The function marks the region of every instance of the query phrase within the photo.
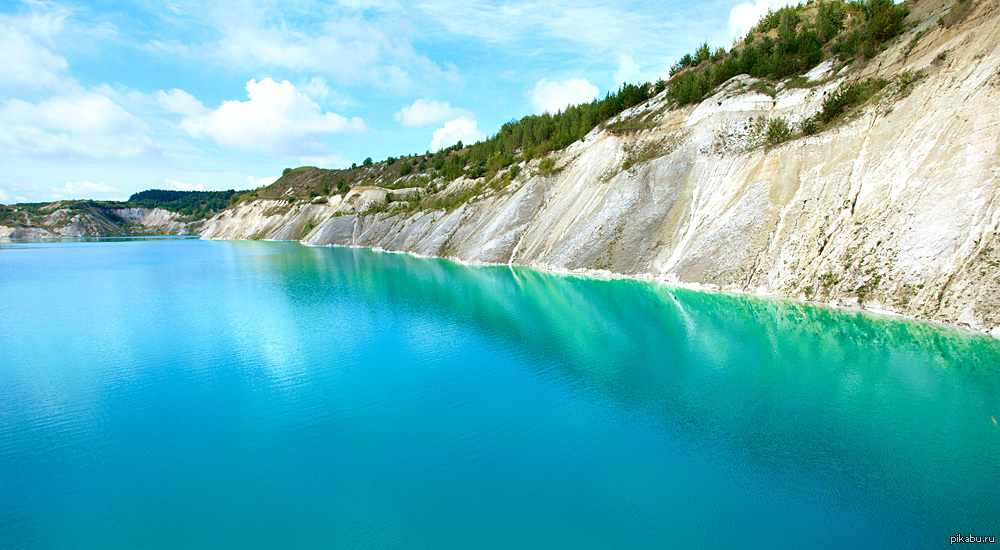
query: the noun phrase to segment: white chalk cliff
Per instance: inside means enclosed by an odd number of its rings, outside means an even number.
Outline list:
[[[555,172],[540,174],[537,160],[523,165],[522,173],[507,187],[486,192],[449,211],[369,212],[371,205],[393,200],[392,191],[369,187],[330,197],[326,204],[264,200],[242,203],[208,220],[201,230],[205,238],[299,240],[305,244],[363,246],[478,262],[521,264],[559,270],[595,270],[742,292],[760,293],[870,307],[982,329],[1000,326],[1000,11],[997,0],[977,2],[973,12],[954,29],[938,25],[935,9],[944,13],[949,5],[923,2],[923,23],[908,31],[864,67],[847,67],[834,74],[831,64],[823,64],[809,75],[821,83],[813,87],[780,89],[775,98],[751,90],[753,79],[737,76],[696,107],[670,108],[663,93],[619,116],[623,119],[649,117],[654,127],[621,136],[600,128],[554,156]],[[759,119],[782,117],[794,124],[820,110],[824,95],[846,80],[887,77],[891,84],[857,115],[820,133],[769,147],[762,145]],[[457,193],[473,183],[459,178],[439,193]]]

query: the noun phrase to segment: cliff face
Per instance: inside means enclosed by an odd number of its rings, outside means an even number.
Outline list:
[[[39,239],[69,237],[105,237],[139,235],[180,235],[197,234],[203,220],[192,222],[186,221],[178,213],[158,208],[108,208],[91,206],[83,209],[62,207],[58,202],[43,208],[44,213],[27,216],[28,224],[8,225],[0,225],[0,238],[27,239]]]
[[[650,128],[619,136],[599,129],[557,155],[554,172],[540,173],[537,161],[523,166],[522,175],[505,188],[488,191],[451,210],[364,213],[374,205],[393,199],[385,190],[353,190],[322,205],[276,201],[247,202],[206,222],[204,237],[300,240],[305,244],[363,246],[478,262],[512,263],[562,270],[596,270],[735,291],[772,294],[871,307],[983,329],[1000,326],[1000,88],[1000,7],[995,0],[977,3],[972,13],[954,29],[935,23],[950,5],[924,2],[922,22],[865,66],[834,71],[829,64],[812,71],[813,87],[780,89],[775,97],[752,91],[754,80],[739,76],[698,106],[671,110],[663,94],[619,116],[624,119],[653,121]],[[763,143],[762,120],[781,117],[794,124],[820,110],[823,98],[844,81],[879,76],[891,79],[889,85],[859,113],[825,131],[770,147]],[[464,178],[451,183],[442,194],[457,193],[473,184]]]

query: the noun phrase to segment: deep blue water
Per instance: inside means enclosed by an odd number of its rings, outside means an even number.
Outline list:
[[[1000,415],[1000,340],[938,326],[772,300],[674,289],[650,283],[563,277],[520,268],[477,267],[363,250],[306,248],[296,244],[149,240],[145,241],[0,244],[0,548],[259,547],[411,548],[939,547],[955,534],[1000,535],[1000,428],[989,419]]]

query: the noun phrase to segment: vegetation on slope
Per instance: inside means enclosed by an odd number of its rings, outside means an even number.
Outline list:
[[[834,56],[843,61],[855,58],[867,59],[877,54],[884,43],[898,36],[903,31],[903,20],[907,13],[905,7],[896,5],[890,0],[865,0],[854,2],[839,0],[822,0],[802,5],[785,7],[769,13],[749,32],[742,42],[728,51],[721,49],[710,55],[708,44],[703,44],[693,55],[687,54],[672,68],[668,94],[681,105],[701,102],[711,90],[739,74],[775,80],[805,73],[826,59]]]
[[[664,90],[676,106],[702,101],[715,87],[742,73],[766,80],[758,85],[763,92],[774,95],[773,81],[805,73],[831,56],[843,61],[873,57],[886,42],[901,34],[907,9],[888,0],[810,0],[805,4],[782,8],[763,17],[747,36],[728,51],[724,47],[712,53],[705,43],[693,54],[684,56],[671,70],[671,80],[648,84],[625,84],[605,97],[552,114],[532,115],[503,124],[496,134],[471,146],[460,143],[433,153],[416,154],[375,162],[370,158],[345,170],[326,170],[313,167],[288,168],[274,184],[251,191],[192,192],[153,190],[137,193],[124,203],[88,201],[68,204],[67,208],[144,206],[164,208],[195,219],[207,217],[238,201],[262,198],[292,201],[308,199],[321,204],[331,194],[348,192],[352,187],[371,185],[392,189],[419,187],[434,195],[442,184],[464,177],[475,181],[456,194],[409,201],[403,208],[452,208],[489,188],[499,189],[517,177],[522,162],[563,149],[602,124],[615,134],[653,127],[658,111],[646,113],[644,120],[619,120],[610,126],[606,122]],[[873,79],[846,84],[825,100],[821,111],[798,127],[804,135],[818,132],[885,87],[887,80]],[[795,136],[785,119],[767,120],[764,144],[773,145]],[[973,0],[960,0],[942,24],[953,24],[964,16]],[[8,207],[0,207],[0,222],[19,217]],[[552,159],[547,159],[549,167],[538,166],[540,174],[553,172]],[[786,85],[806,85],[801,75]],[[19,205],[24,213],[42,206]]]
[[[99,212],[102,217],[117,225],[124,225],[124,221],[112,212],[122,208],[160,208],[178,213],[192,220],[207,218],[224,209],[230,204],[230,198],[236,194],[235,190],[219,191],[197,191],[149,190],[133,194],[127,201],[74,200],[57,201],[52,203],[21,203],[14,205],[0,205],[0,225],[14,226],[19,225],[41,225],[40,218],[60,209],[82,212]]]
[[[219,191],[183,191],[154,189],[133,194],[126,203],[122,203],[127,207],[161,208],[187,216],[191,216],[196,219],[206,217],[227,207],[231,197],[237,192],[233,190]]]
[[[344,170],[325,170],[313,167],[286,169],[281,177],[272,185],[245,193],[240,197],[249,200],[260,198],[291,200],[324,196],[333,193],[346,193],[352,186],[375,185],[392,189],[408,187],[422,187],[439,178],[449,181],[462,177],[491,179],[499,173],[522,161],[545,156],[548,152],[560,150],[585,136],[595,127],[628,109],[649,99],[653,87],[648,84],[623,84],[616,92],[584,104],[572,106],[554,114],[531,115],[504,124],[496,134],[482,141],[466,146],[461,142],[433,153],[388,158],[383,162],[373,163],[370,158],[363,163]]]
[[[843,62],[871,57],[902,32],[907,7],[895,5],[892,0],[810,0],[806,3],[769,12],[732,50],[720,49],[713,54],[705,43],[694,54],[685,56],[672,68],[670,80],[649,84],[625,84],[618,90],[590,103],[569,107],[555,114],[532,115],[505,123],[496,134],[483,141],[467,146],[460,143],[439,151],[387,159],[376,163],[369,158],[344,170],[324,170],[313,167],[289,169],[273,184],[233,198],[233,202],[261,198],[295,200],[310,198],[318,202],[331,193],[345,193],[355,186],[372,185],[390,189],[421,187],[434,194],[440,185],[463,177],[477,181],[469,187],[475,192],[506,185],[512,178],[511,169],[523,161],[546,156],[549,152],[561,150],[626,110],[665,90],[675,106],[701,102],[714,88],[741,73],[765,80],[759,85],[765,93],[775,94],[772,82],[790,77],[789,86],[808,85],[801,76],[831,56]],[[829,98],[822,111],[794,131],[784,120],[767,121],[766,145],[774,145],[795,135],[816,133],[859,105],[886,86],[886,80],[875,79],[846,85]],[[657,112],[650,111],[643,120],[619,120],[606,128],[617,134],[654,127]],[[438,197],[423,204],[408,203],[407,208],[444,206],[453,207],[454,197]],[[460,196],[471,193],[466,188]]]

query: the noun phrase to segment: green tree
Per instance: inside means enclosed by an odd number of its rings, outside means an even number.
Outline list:
[[[821,0],[818,5],[818,11],[815,25],[817,34],[823,43],[827,42],[836,36],[841,31],[843,20],[843,13],[836,2]]]
[[[709,60],[710,56],[710,50],[708,44],[704,43],[696,49],[693,65],[695,66],[699,65],[703,62]]]
[[[793,8],[785,7],[778,11],[780,15],[778,30],[778,34],[777,49],[779,53],[785,54],[794,52],[797,48],[796,37],[797,39],[797,32],[798,17]]]

